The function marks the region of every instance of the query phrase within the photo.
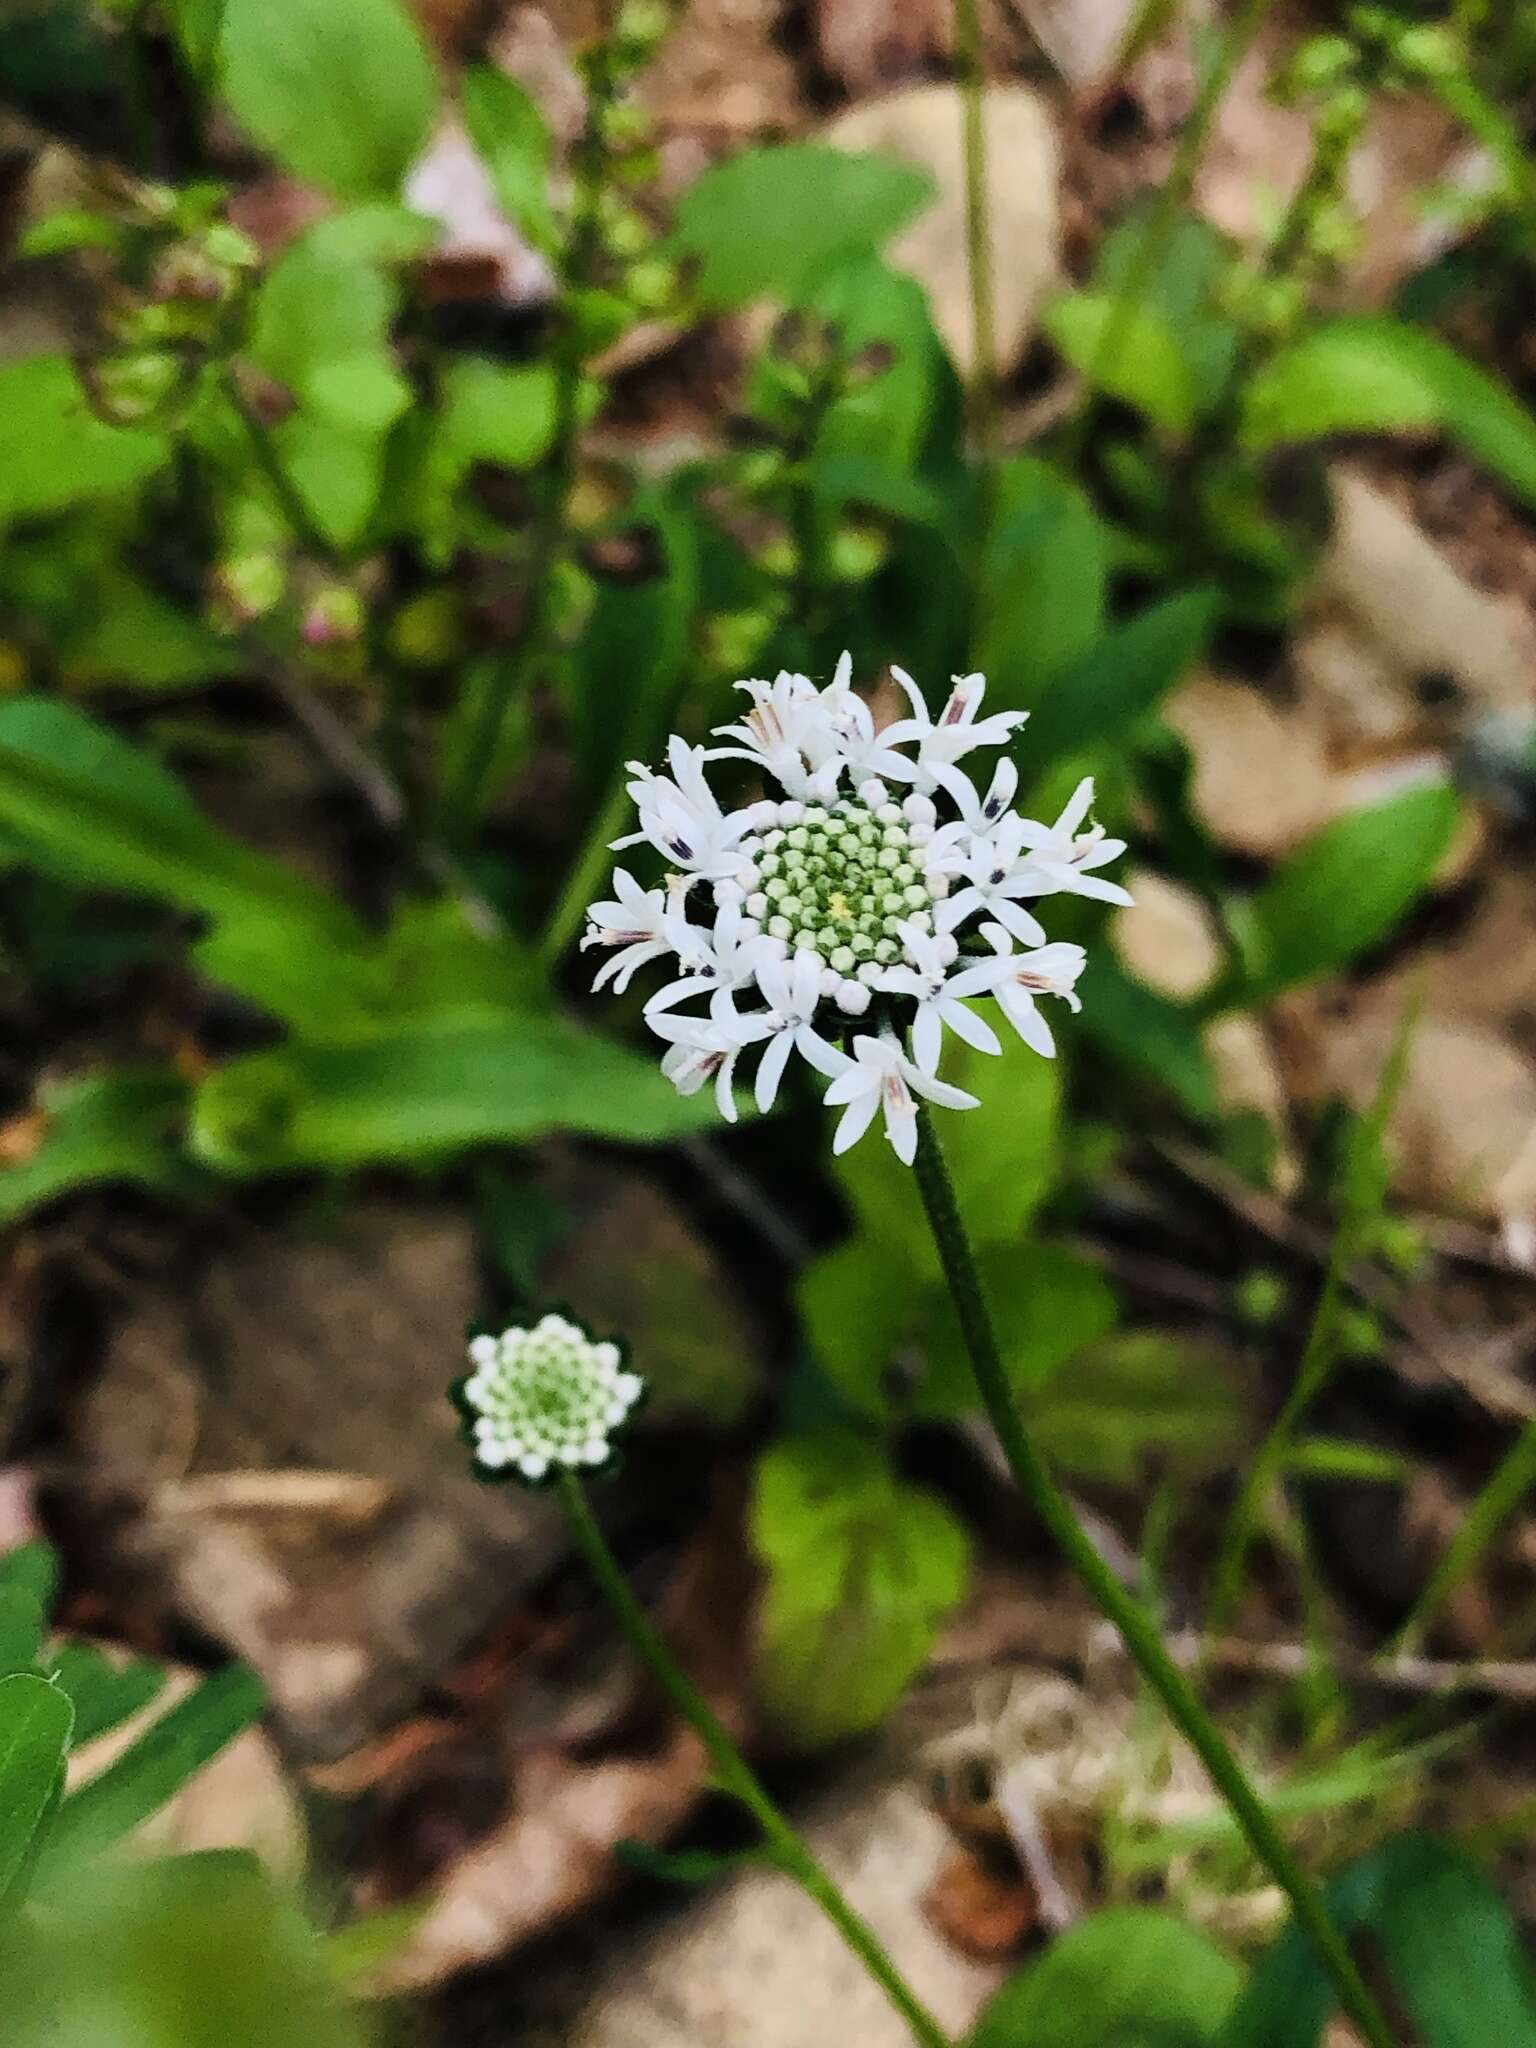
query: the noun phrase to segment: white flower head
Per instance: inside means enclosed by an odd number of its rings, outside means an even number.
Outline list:
[[[645,1392],[644,1380],[626,1369],[620,1345],[594,1339],[579,1325],[559,1313],[549,1313],[530,1327],[509,1327],[497,1335],[476,1335],[467,1346],[471,1372],[455,1386],[454,1394],[477,1467],[486,1475],[514,1477],[536,1485],[563,1469],[599,1468],[610,1462],[614,1440]]]
[[[824,688],[799,673],[741,683],[752,705],[740,721],[716,729],[727,744],[711,750],[671,739],[665,774],[632,763],[640,829],[615,846],[652,845],[670,865],[665,887],[645,891],[624,868],[616,871],[612,899],[593,904],[584,945],[614,949],[595,981],[621,992],[641,966],[664,961],[666,978],[645,1005],[646,1024],[666,1044],[662,1069],[684,1094],[713,1082],[722,1116],[734,1119],[737,1062],[751,1052],[758,1108],[772,1108],[793,1055],[830,1083],[825,1100],[843,1108],[834,1149],[854,1143],[882,1111],[886,1135],[904,1161],[914,1157],[918,1098],[960,1109],[978,1099],[937,1079],[947,1032],[983,1054],[1003,1051],[997,1031],[973,1005],[992,1002],[1030,1047],[1047,1056],[1055,1049],[1036,998],[1059,994],[1075,1007],[1081,948],[1052,944],[1028,903],[1064,892],[1126,902],[1126,892],[1097,872],[1125,848],[1088,822],[1093,784],[1084,781],[1053,825],[1013,811],[1019,769],[1006,756],[973,775],[966,757],[1007,745],[1025,720],[1022,711],[979,715],[986,684],[980,674],[957,677],[937,719],[905,672],[893,669],[912,714],[878,729],[869,703],[854,691],[848,654]],[[714,761],[746,762],[767,792],[725,810],[707,778]]]

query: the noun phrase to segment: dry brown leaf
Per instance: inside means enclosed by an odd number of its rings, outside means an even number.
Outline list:
[[[1222,949],[1208,911],[1192,890],[1151,870],[1139,870],[1123,878],[1134,902],[1114,914],[1110,939],[1122,963],[1145,984],[1176,1001],[1189,1001],[1209,987],[1222,965]]]
[[[1038,1924],[1039,1908],[1030,1886],[1017,1871],[999,1870],[968,1848],[956,1844],[942,1862],[922,1899],[923,1909],[933,1926],[963,1954],[981,1962],[999,1962],[1014,1956]]]
[[[1421,1016],[1414,1030],[1390,1136],[1396,1186],[1403,1195],[1432,1209],[1458,1211],[1497,1221],[1536,1214],[1536,1065],[1501,1032],[1473,1020],[1435,1013]],[[1394,998],[1336,1025],[1324,1050],[1327,1082],[1362,1107],[1372,1098],[1397,1027],[1399,1006]]]
[[[1477,704],[1494,710],[1531,704],[1536,673],[1536,646],[1522,612],[1474,587],[1401,504],[1366,477],[1342,465],[1331,473],[1335,515],[1334,530],[1317,572],[1317,590],[1343,614],[1409,688],[1420,678],[1443,673]]]
[[[828,125],[823,138],[841,149],[887,153],[929,171],[937,184],[934,200],[891,246],[890,260],[916,277],[928,292],[934,320],[956,362],[965,370],[975,360],[966,250],[961,97],[954,85],[938,84],[911,88],[851,109]],[[998,367],[1005,372],[1017,364],[1032,333],[1041,300],[1060,273],[1059,148],[1055,121],[1043,97],[1022,86],[991,86],[984,96],[988,195]]]
[[[1181,687],[1169,705],[1168,720],[1190,749],[1193,762],[1193,805],[1210,832],[1224,845],[1241,853],[1269,857],[1289,851],[1324,823],[1335,809],[1334,773],[1317,729],[1293,712],[1277,708],[1250,686],[1206,674]]]

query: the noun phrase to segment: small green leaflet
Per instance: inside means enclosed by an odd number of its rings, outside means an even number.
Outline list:
[[[9,1903],[31,1862],[37,1837],[55,1797],[67,1757],[74,1715],[68,1697],[45,1678],[23,1673],[0,1678],[0,1904]]]

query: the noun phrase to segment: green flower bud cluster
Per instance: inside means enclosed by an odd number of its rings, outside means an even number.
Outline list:
[[[872,981],[881,969],[904,956],[898,930],[905,921],[929,928],[933,901],[944,889],[928,880],[919,832],[893,802],[872,808],[860,801],[847,800],[832,806],[793,803],[780,806],[780,822],[742,848],[752,866],[746,909],[770,934],[797,949],[815,949],[836,973]]]
[[[638,1375],[624,1371],[619,1346],[610,1342],[596,1342],[579,1325],[552,1313],[531,1328],[515,1328],[471,1340],[469,1354],[474,1370],[457,1390],[478,1464],[494,1470],[514,1467],[526,1480],[541,1480],[555,1467],[599,1466],[610,1457],[610,1434],[624,1423],[645,1389]]]

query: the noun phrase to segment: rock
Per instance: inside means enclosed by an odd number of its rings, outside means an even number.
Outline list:
[[[823,139],[846,151],[887,153],[929,171],[937,184],[934,200],[890,248],[891,261],[916,277],[928,292],[936,327],[963,372],[975,363],[966,251],[961,94],[952,84],[935,84],[910,88],[856,107],[833,120]],[[1059,148],[1055,122],[1043,98],[1023,86],[991,86],[985,93],[987,180],[998,370],[1005,374],[1017,365],[1032,334],[1041,301],[1060,273]]]
[[[732,2048],[804,2048],[808,2040],[836,2039],[840,2048],[911,2048],[911,2033],[817,1907],[783,1875],[755,1869],[735,1878],[644,1940],[591,1991],[558,2037],[567,2048],[699,2048],[699,2043],[729,2042]],[[889,1951],[909,1983],[946,2031],[959,2038],[968,2031],[1001,1972],[961,1956],[929,1923],[922,1897],[951,1840],[944,1825],[908,1786],[885,1784],[845,1787],[812,1816],[806,1830],[812,1848]]]
[[[1321,826],[1334,812],[1333,772],[1320,737],[1312,725],[1274,705],[1251,686],[1204,674],[1182,687],[1169,705],[1168,720],[1190,749],[1193,765],[1193,806],[1213,836],[1231,850],[1263,858],[1284,854]]]
[[[145,1505],[127,1543],[169,1586],[170,1601],[253,1665],[266,1683],[279,1733],[304,1758],[340,1756],[404,1712],[489,1622],[560,1557],[564,1536],[557,1508],[532,1494],[477,1484],[462,1450],[446,1392],[479,1291],[469,1222],[431,1205],[376,1204],[355,1209],[323,1236],[254,1228],[200,1261],[178,1293],[148,1301],[116,1333],[99,1376],[71,1419],[76,1446],[92,1473]],[[207,1475],[268,1473],[271,1467],[383,1481],[370,1513],[353,1486],[278,1491],[264,1506],[245,1488],[190,1490],[178,1483]]]

